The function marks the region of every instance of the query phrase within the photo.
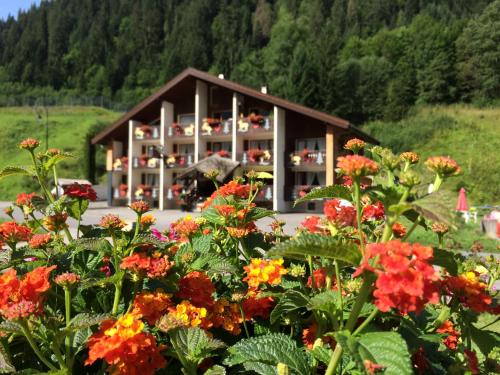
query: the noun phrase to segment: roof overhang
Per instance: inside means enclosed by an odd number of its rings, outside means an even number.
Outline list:
[[[214,85],[225,88],[242,95],[251,97],[284,109],[296,112],[315,119],[327,124],[332,125],[340,129],[348,130],[371,143],[378,144],[377,140],[357,128],[348,121],[338,117],[307,107],[301,105],[269,94],[265,94],[259,91],[225,79],[220,78],[193,68],[188,68],[168,82],[153,94],[141,102],[101,132],[92,138],[92,144],[104,143],[109,139],[116,130],[127,124],[129,120],[136,118],[141,112],[154,105],[158,105],[168,93],[186,79],[193,78]]]

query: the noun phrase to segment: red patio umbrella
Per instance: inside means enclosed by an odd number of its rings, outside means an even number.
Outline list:
[[[467,201],[465,189],[462,187],[459,192],[456,208],[457,211],[467,211],[469,210]]]

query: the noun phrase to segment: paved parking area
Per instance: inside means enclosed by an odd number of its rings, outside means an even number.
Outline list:
[[[108,207],[105,202],[95,202],[90,204],[89,208],[85,214],[83,219],[82,224],[98,224],[102,216],[109,214],[114,214],[119,216],[126,221],[131,221],[135,220],[135,213],[127,207]],[[166,211],[153,210],[151,213],[156,217],[157,221],[155,227],[160,230],[168,228],[169,224],[187,215],[195,217],[200,216],[200,212],[193,212],[189,213],[178,210],[164,210]],[[295,230],[308,214],[298,213],[287,213],[283,214],[278,214],[276,218],[286,222],[284,229],[287,234],[294,234]],[[259,229],[270,231],[269,225],[273,220],[270,218],[265,218],[257,222]],[[10,202],[0,202],[0,218],[8,218],[3,211],[4,208],[10,205]],[[70,229],[76,230],[76,221],[69,219]],[[16,210],[16,219],[22,220],[22,216],[19,210]]]

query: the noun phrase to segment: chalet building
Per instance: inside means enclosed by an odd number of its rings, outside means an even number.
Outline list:
[[[92,139],[92,143],[107,145],[107,167],[110,205],[129,204],[135,200],[147,199],[160,209],[175,208],[182,186],[175,181],[185,168],[214,153],[241,163],[235,174],[243,174],[248,170],[267,171],[274,177],[269,179],[257,198],[261,203],[281,212],[291,211],[295,199],[316,186],[333,184],[336,178],[334,171],[336,158],[344,153],[343,144],[350,138],[357,137],[372,143],[376,141],[345,120],[268,94],[264,88],[260,91],[194,69],[188,68]],[[304,211],[318,211],[318,203],[313,202],[293,209]]]

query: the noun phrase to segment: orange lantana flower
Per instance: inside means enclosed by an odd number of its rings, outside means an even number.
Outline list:
[[[165,367],[166,363],[164,358],[160,353],[161,348],[157,344],[155,338],[152,334],[143,331],[144,327],[144,323],[133,314],[129,314],[124,315],[117,320],[107,320],[102,323],[99,331],[90,337],[88,341],[89,356],[85,363],[87,365],[91,365],[97,360],[102,359],[110,365],[108,372],[113,375],[130,374],[153,375],[157,369]]]
[[[165,293],[160,290],[156,290],[155,292],[143,292],[137,295],[134,300],[132,313],[137,316],[139,316],[151,325],[154,325],[159,318],[166,313],[173,304],[170,299],[171,295]]]
[[[278,285],[281,281],[281,276],[286,274],[287,270],[283,266],[283,259],[267,260],[256,258],[251,260],[250,265],[243,267],[247,274],[247,276],[242,280],[247,282],[250,288],[257,289],[261,283],[272,285]]]

